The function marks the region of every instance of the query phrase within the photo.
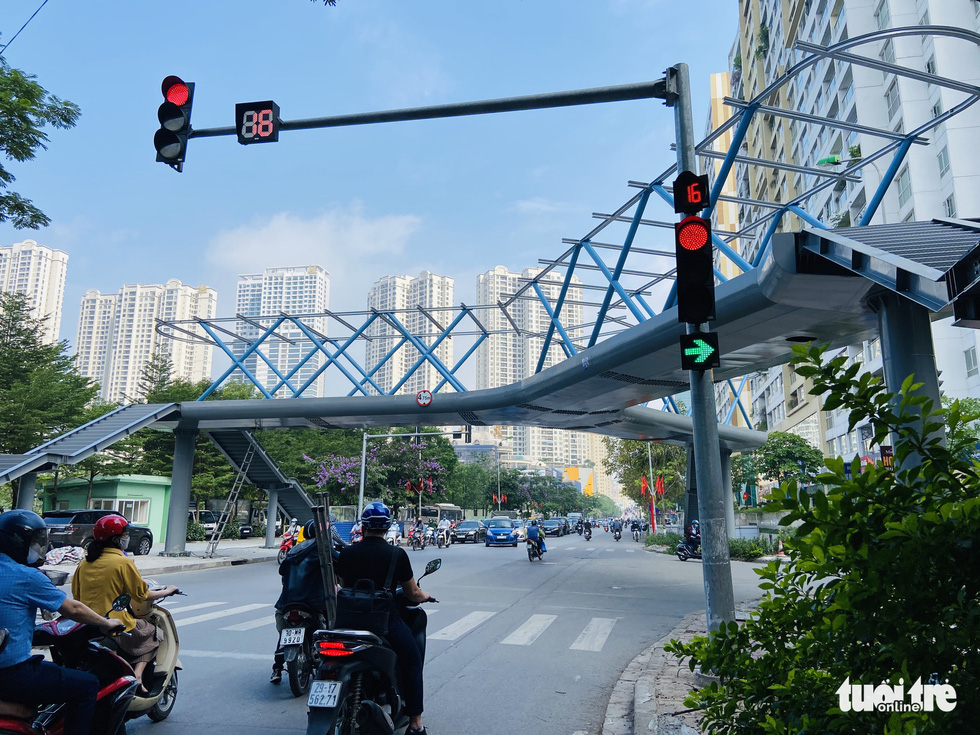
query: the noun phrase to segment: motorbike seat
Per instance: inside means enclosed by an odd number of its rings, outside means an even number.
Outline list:
[[[328,631],[330,638],[343,640],[360,641],[376,644],[384,644],[385,642],[381,637],[370,631],[344,628],[332,629]]]
[[[6,717],[23,720],[29,723],[32,721],[37,713],[37,708],[31,705],[0,700],[0,717]],[[33,732],[32,728],[24,731],[27,732]]]

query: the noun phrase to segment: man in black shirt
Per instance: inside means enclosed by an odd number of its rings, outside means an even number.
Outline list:
[[[341,586],[353,586],[359,579],[371,579],[378,590],[384,587],[393,554],[395,557],[395,569],[390,588],[393,593],[399,585],[409,603],[418,604],[429,600],[429,595],[421,590],[415,580],[410,560],[404,549],[389,545],[385,540],[385,534],[392,522],[390,510],[379,501],[366,505],[362,514],[363,542],[343,549],[337,561],[336,570]],[[409,716],[409,725],[406,735],[426,735],[421,716],[423,709],[423,664],[421,654],[408,625],[396,614],[389,619],[387,639],[397,655],[404,672],[406,709]]]

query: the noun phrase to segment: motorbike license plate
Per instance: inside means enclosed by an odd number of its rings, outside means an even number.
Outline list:
[[[336,707],[341,687],[341,682],[337,681],[312,681],[308,699],[308,706],[313,707]]]
[[[280,637],[280,646],[285,646],[298,645],[302,644],[305,636],[305,628],[287,628],[282,630]]]

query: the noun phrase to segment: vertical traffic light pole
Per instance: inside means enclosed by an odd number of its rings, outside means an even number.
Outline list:
[[[699,521],[701,529],[707,626],[709,631],[716,630],[722,624],[734,620],[734,598],[728,544],[728,534],[724,502],[730,502],[725,496],[721,462],[712,371],[689,370],[692,410],[695,468],[697,476]],[[668,71],[668,104],[674,107],[678,172],[689,171],[697,173],[697,164],[688,66],[682,62]],[[701,325],[687,324],[687,333],[698,332]]]

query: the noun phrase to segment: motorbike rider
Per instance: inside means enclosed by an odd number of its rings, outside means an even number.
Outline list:
[[[336,528],[336,523],[338,522],[338,518],[334,513],[330,513],[328,525],[330,532],[331,540],[334,550],[338,550],[350,545],[345,541],[343,540],[339,532]]]
[[[448,546],[450,542],[450,536],[451,524],[448,518],[444,517],[439,522],[438,527],[438,531],[443,537],[444,545]]]
[[[72,596],[96,611],[111,610],[113,602],[119,595],[130,594],[133,601],[144,602],[167,597],[177,593],[178,587],[171,585],[151,590],[140,575],[132,558],[124,554],[129,544],[129,522],[120,515],[108,515],[97,520],[93,529],[93,540],[87,548],[85,559],[81,562],[72,579]],[[147,664],[154,659],[159,643],[156,639],[156,627],[147,620],[137,619],[127,610],[111,613],[123,622],[129,635],[118,640],[118,645],[127,660],[132,664],[142,697],[149,693],[141,678]]]
[[[412,527],[411,532],[413,537],[419,538],[420,541],[424,542],[425,532],[425,526],[422,517],[418,517]]]
[[[695,550],[701,545],[701,538],[698,520],[694,519],[685,531],[685,540],[692,549]]]
[[[611,529],[614,533],[617,532],[622,533],[622,524],[619,518],[614,518],[611,525]]]
[[[532,519],[530,527],[527,532],[527,539],[534,542],[542,555],[546,552],[545,533],[543,528],[539,526],[536,519]]]
[[[583,532],[584,528],[584,522],[581,518],[577,520],[576,527],[576,531],[580,534]]]
[[[70,599],[35,567],[43,563],[48,528],[39,515],[27,510],[11,510],[0,514],[0,627],[8,629],[8,644],[0,655],[0,692],[4,700],[31,705],[66,703],[64,735],[88,735],[95,708],[99,685],[98,678],[92,673],[62,667],[30,654],[37,610],[55,611],[72,620],[102,628],[107,634],[122,632],[125,624],[119,620],[105,618],[76,599]]]
[[[287,535],[291,535],[295,539],[300,529],[300,525],[296,517],[290,519],[290,524],[284,532],[284,536]]]
[[[407,601],[413,605],[429,601],[429,595],[418,587],[408,555],[403,548],[389,545],[385,540],[385,533],[392,523],[391,511],[382,503],[373,501],[365,507],[361,516],[364,533],[363,543],[343,549],[337,564],[337,575],[342,586],[352,586],[362,579],[371,579],[378,590],[384,586],[392,558],[395,554],[395,567],[391,592],[399,585]],[[406,710],[409,717],[409,726],[405,735],[427,735],[422,723],[423,699],[423,664],[421,654],[410,628],[399,616],[393,614],[389,620],[387,639],[398,658],[406,688]],[[421,528],[421,517],[416,525]]]
[[[275,617],[277,634],[281,633],[286,624],[285,611],[289,605],[302,604],[320,612],[321,627],[326,627],[325,602],[319,555],[317,547],[315,522],[311,520],[304,525],[303,530],[306,540],[290,549],[279,568],[282,584],[282,591],[275,605]],[[281,681],[286,656],[277,646],[270,683],[278,685]]]
[[[583,525],[584,531],[591,533],[593,527],[592,523],[590,519],[586,518],[584,521]]]
[[[639,519],[634,518],[631,523],[631,532],[636,531],[642,531],[642,525]]]

